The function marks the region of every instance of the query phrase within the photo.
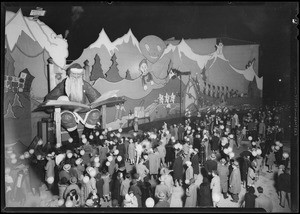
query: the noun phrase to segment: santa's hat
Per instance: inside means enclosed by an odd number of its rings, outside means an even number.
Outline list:
[[[79,74],[83,72],[84,70],[80,64],[76,63],[72,64],[72,65],[68,67],[66,71],[68,75],[71,73]]]

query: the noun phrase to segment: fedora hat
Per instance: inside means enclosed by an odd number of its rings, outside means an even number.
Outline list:
[[[71,165],[69,164],[65,164],[63,167],[63,168],[65,171],[69,171],[71,169]]]
[[[165,198],[165,193],[161,191],[158,193],[158,198],[161,199]]]
[[[213,152],[210,156],[210,159],[214,160],[215,158],[216,160],[216,156]]]

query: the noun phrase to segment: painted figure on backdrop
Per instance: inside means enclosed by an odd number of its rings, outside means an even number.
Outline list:
[[[141,72],[142,78],[141,76],[142,80],[142,85],[144,89],[145,90],[149,89],[148,88],[147,84],[149,81],[152,86],[154,84],[153,80],[153,76],[152,75],[148,69],[148,64],[146,59],[143,59],[139,64],[139,71]]]
[[[93,102],[102,95],[87,82],[83,78],[84,74],[84,70],[77,62],[68,67],[67,72],[67,77],[60,83],[51,91],[46,96],[44,100],[60,100],[76,102],[84,104]],[[79,144],[79,135],[77,129],[77,123],[82,122],[84,126],[83,134],[88,138],[95,127],[100,118],[100,111],[97,109],[93,109],[82,115],[80,115],[75,112],[70,111],[66,110],[61,113],[61,121],[62,125],[68,132],[70,136],[73,140],[73,145]]]

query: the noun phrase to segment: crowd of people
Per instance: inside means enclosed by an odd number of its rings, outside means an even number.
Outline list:
[[[278,167],[277,191],[280,198],[280,207],[290,206],[290,161],[289,154],[283,151],[284,130],[280,124],[280,108],[271,109],[265,108],[254,110],[206,113],[193,118],[185,118],[184,123],[172,124],[165,123],[162,127],[141,132],[123,133],[122,129],[117,130],[96,128],[87,137],[82,133],[80,142],[73,142],[72,138],[60,145],[45,150],[42,139],[37,139],[36,145],[17,157],[12,148],[6,149],[5,167],[6,200],[18,202],[21,206],[25,203],[27,190],[39,196],[41,186],[45,185],[54,197],[42,206],[49,207],[103,207],[106,203],[111,207],[218,207],[221,199],[231,197],[232,203],[238,203],[240,207],[250,208],[260,207],[270,212],[273,206],[270,198],[264,194],[264,187],[256,185],[264,166],[268,166],[268,173],[272,173],[274,169]],[[245,151],[241,151],[243,142],[248,142],[248,147]],[[245,195],[240,194],[243,187],[246,191]]]

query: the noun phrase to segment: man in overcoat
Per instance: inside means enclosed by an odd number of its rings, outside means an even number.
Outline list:
[[[230,176],[229,183],[229,192],[231,193],[232,199],[231,201],[237,203],[238,203],[239,199],[239,194],[241,191],[241,179],[239,167],[239,163],[236,161],[234,161],[232,165],[233,169],[233,170]]]
[[[226,166],[226,161],[223,157],[220,161],[220,163],[218,165],[218,169],[217,169],[219,177],[220,177],[221,190],[223,194],[224,199],[226,199],[228,198],[227,194],[228,190],[228,185],[229,169],[227,165]]]

